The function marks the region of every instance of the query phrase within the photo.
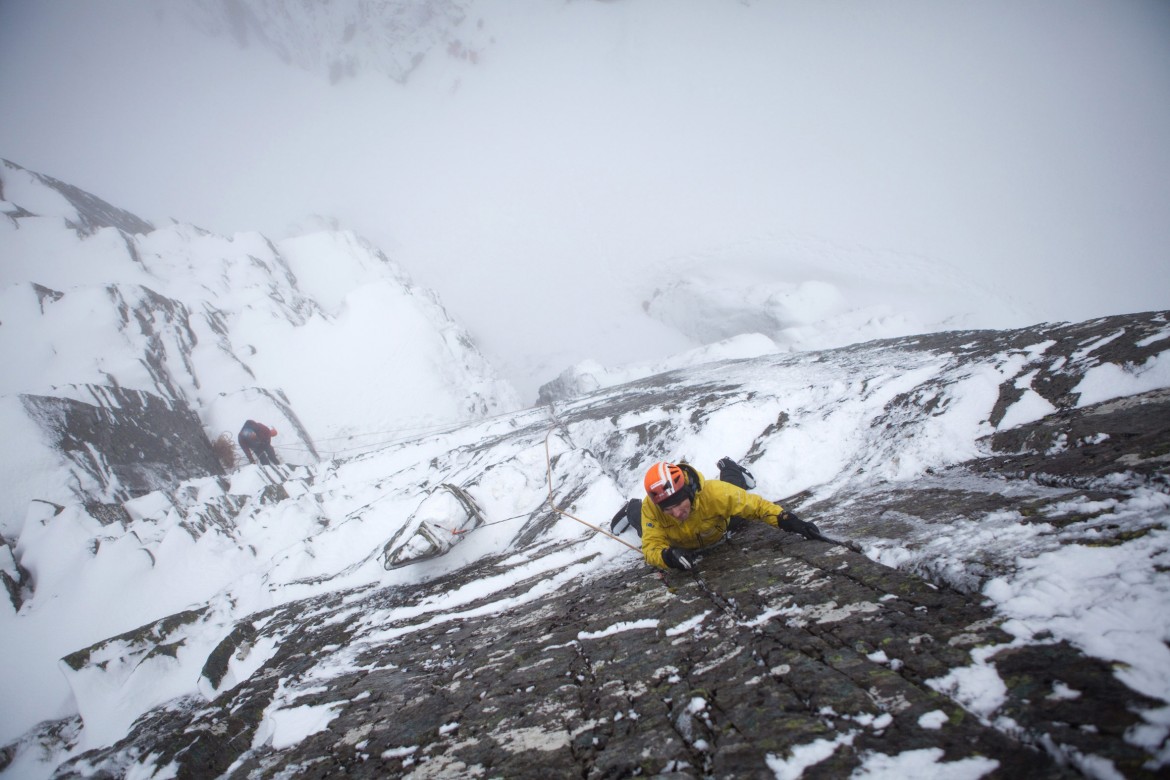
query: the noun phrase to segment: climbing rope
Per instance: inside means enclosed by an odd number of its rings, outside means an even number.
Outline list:
[[[307,440],[312,442],[314,449],[299,444],[282,442],[273,444],[274,449],[283,452],[291,451],[309,453],[320,459],[327,460],[354,454],[365,454],[389,446],[415,441],[420,437],[458,430],[468,424],[463,421],[437,423],[421,426],[409,426],[380,430],[356,432],[330,437],[310,436],[306,433]],[[534,408],[517,412],[502,412],[488,417],[478,418],[476,423],[482,423],[505,419],[515,420],[526,415],[544,413],[539,409]],[[366,440],[364,444],[355,440]]]
[[[630,544],[623,539],[561,509],[555,504],[549,440],[554,429],[550,428],[545,438],[546,462],[549,489],[548,494],[548,503],[553,512],[576,521],[624,545],[640,555],[642,554],[640,548]]]
[[[639,555],[642,554],[640,547],[634,546],[617,536],[556,506],[554,497],[553,478],[549,440],[556,427],[551,427],[546,435],[545,440],[547,482],[549,487],[547,501],[553,512],[573,520],[624,545]],[[509,517],[487,522],[483,522],[471,529],[454,529],[438,524],[432,525],[456,537],[464,536],[486,527],[503,523],[527,516],[527,512]]]
[[[548,487],[547,503],[552,511],[557,514],[575,521],[624,545],[632,551],[640,555],[642,554],[640,547],[631,544],[618,536],[607,531],[562,509],[556,505],[554,494],[553,477],[549,441],[556,426],[551,426],[548,431],[544,441],[546,456],[546,468]],[[525,515],[517,515],[512,517],[489,522],[484,522],[471,529],[459,530],[436,526],[455,536],[461,536],[481,528],[512,520]],[[364,449],[371,446],[383,446],[389,442],[382,442],[371,445],[360,445],[357,449]],[[297,449],[296,445],[276,445],[281,449]],[[376,432],[368,435],[376,435],[398,431]],[[453,428],[458,426],[440,426],[444,428]],[[368,504],[361,509],[368,508]],[[225,430],[224,434],[229,435]],[[505,415],[496,415],[501,417]]]

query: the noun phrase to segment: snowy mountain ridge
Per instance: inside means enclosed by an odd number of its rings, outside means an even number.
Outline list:
[[[0,174],[5,219],[0,224],[4,326],[0,331],[0,352],[9,368],[0,387],[2,396],[45,395],[94,403],[93,387],[110,386],[149,393],[187,406],[197,414],[209,439],[237,430],[245,418],[261,419],[285,434],[278,441],[296,461],[316,458],[315,438],[338,440],[357,432],[408,427],[420,428],[493,414],[519,405],[515,391],[492,370],[467,333],[448,316],[434,294],[412,284],[402,269],[377,249],[349,232],[318,232],[274,243],[255,233],[224,238],[185,224],[150,230],[145,222],[66,185],[4,161]],[[7,512],[2,527],[11,534],[20,524]],[[54,492],[40,498],[67,500]]]

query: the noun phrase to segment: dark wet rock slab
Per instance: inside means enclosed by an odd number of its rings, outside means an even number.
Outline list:
[[[82,390],[93,399],[92,403],[61,397],[26,395],[21,397],[30,417],[41,426],[51,444],[73,463],[76,469],[122,500],[174,485],[178,480],[224,473],[198,418],[184,402],[165,398],[146,392],[106,386],[83,386]],[[86,509],[104,523],[121,521],[125,513],[120,504],[100,504],[90,501]]]
[[[945,762],[980,756],[1000,762],[992,777],[1079,777],[1031,740],[1028,734],[1048,734],[1081,751],[1104,755],[1142,777],[1143,754],[1120,738],[1143,702],[1118,682],[1108,668],[1063,645],[1007,650],[993,657],[1009,687],[1008,710],[1022,728],[1016,737],[987,724],[927,683],[971,662],[970,649],[1007,643],[990,610],[966,594],[883,566],[848,550],[755,527],[703,558],[702,575],[659,574],[637,563],[504,611],[481,616],[430,621],[385,642],[363,646],[354,667],[323,683],[301,680],[306,690],[292,704],[336,708],[329,728],[283,750],[252,746],[258,724],[280,681],[294,685],[363,632],[362,618],[404,601],[396,590],[348,595],[351,620],[335,620],[342,598],[275,609],[260,634],[286,633],[278,653],[246,683],[209,703],[194,700],[148,714],[124,743],[63,766],[61,776],[84,776],[105,766],[115,777],[130,756],[155,753],[158,765],[177,762],[180,778],[227,773],[232,777],[335,776],[625,777],[676,772],[681,777],[775,777],[766,760],[820,740],[837,743],[829,758],[809,768],[805,777],[846,777],[870,751],[892,755],[913,749],[942,748]],[[1073,701],[1030,705],[1055,675],[1090,693],[1094,707]],[[458,576],[412,593],[417,600],[457,586]]]

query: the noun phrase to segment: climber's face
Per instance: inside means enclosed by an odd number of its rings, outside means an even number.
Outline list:
[[[685,499],[674,505],[662,509],[662,511],[679,521],[685,521],[692,511],[692,501],[689,499]]]

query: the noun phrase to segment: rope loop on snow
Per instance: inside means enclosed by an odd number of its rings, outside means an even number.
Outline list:
[[[549,428],[545,438],[546,461],[548,481],[548,503],[552,511],[582,524],[624,545],[640,555],[642,554],[641,549],[632,545],[619,537],[599,527],[569,513],[556,506],[554,498],[554,491],[549,440],[556,426]]]

